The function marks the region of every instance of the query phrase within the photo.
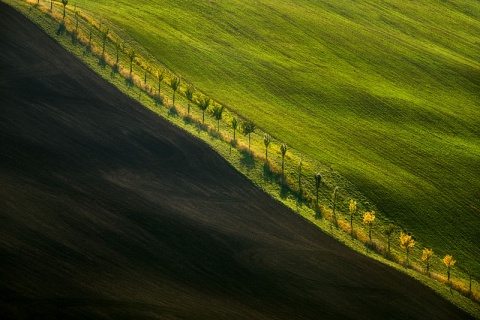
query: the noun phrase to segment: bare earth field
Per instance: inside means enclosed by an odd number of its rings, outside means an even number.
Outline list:
[[[158,117],[105,82],[26,19],[0,2],[0,268],[0,318],[64,319],[69,318],[123,318],[208,319],[218,318],[273,319],[425,319],[466,319],[470,316],[411,278],[351,250],[325,234],[253,186],[205,144]]]

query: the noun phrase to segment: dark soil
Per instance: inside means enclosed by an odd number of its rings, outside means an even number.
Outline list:
[[[469,316],[431,290],[409,277],[351,250],[325,234],[256,188],[206,145],[147,110],[96,75],[25,18],[0,2],[0,268],[0,318],[58,319],[77,318],[143,319],[147,318],[186,319],[240,318],[251,319],[426,319],[463,319]]]

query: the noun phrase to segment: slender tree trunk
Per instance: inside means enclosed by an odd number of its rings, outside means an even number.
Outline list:
[[[281,166],[282,172],[282,182],[285,183],[285,179],[284,168],[284,156],[282,153],[282,162]]]
[[[333,215],[333,224],[334,222],[336,226],[337,225],[336,212],[336,194],[334,194],[333,201],[332,211]]]
[[[250,151],[250,132],[248,135],[248,139],[249,149]]]
[[[204,123],[204,116],[205,112],[206,111],[202,110],[202,123]]]
[[[353,237],[353,214],[351,214],[350,217],[351,234],[352,239]]]
[[[471,296],[472,292],[472,276],[473,275],[469,274],[469,293]]]
[[[89,32],[89,42],[88,46],[90,50],[91,48],[92,33],[92,27],[90,27]]]
[[[301,160],[299,165],[298,182],[298,201],[299,201],[302,194],[301,182],[302,174],[301,172],[302,168],[302,162]]]
[[[102,35],[103,39],[102,44],[102,57],[104,60],[105,56],[105,47],[107,38],[108,30],[108,28]]]

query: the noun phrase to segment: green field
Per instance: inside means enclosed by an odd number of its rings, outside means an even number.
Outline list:
[[[459,269],[471,268],[480,276],[480,250],[478,244],[480,237],[480,3],[476,1],[377,1],[300,0],[220,1],[140,1],[83,0],[75,2],[80,10],[88,10],[104,21],[119,26],[161,62],[216,100],[245,117],[255,121],[259,127],[308,156],[331,166],[356,185],[361,192],[374,202],[386,218],[411,231],[440,257],[448,253],[457,258]]]
[[[355,184],[387,217],[418,236],[440,256],[449,252],[459,259],[459,264],[473,268],[480,274],[480,250],[478,244],[480,237],[480,3],[476,1],[391,1],[310,1],[306,0],[216,1],[136,1],[134,7],[129,0],[77,1],[77,5],[97,14],[119,26],[167,66],[225,105],[257,123],[259,127],[311,157],[333,167]]]

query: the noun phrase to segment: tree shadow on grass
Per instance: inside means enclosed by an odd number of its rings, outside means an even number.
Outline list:
[[[280,198],[284,200],[290,196],[296,197],[296,193],[292,191],[292,189],[285,183],[280,182]]]
[[[263,165],[263,177],[265,182],[271,183],[275,183],[281,185],[282,181],[281,174],[275,171],[275,170],[268,161],[265,161]]]
[[[184,124],[189,125],[191,125],[195,123],[194,119],[189,115],[185,115],[183,118]]]
[[[179,114],[177,108],[174,106],[170,106],[172,107],[168,108],[167,115],[169,117],[178,117]]]
[[[83,54],[83,56],[87,56],[87,55],[91,54],[92,50],[91,48],[91,44],[87,44],[84,49]]]
[[[270,164],[266,161],[265,161],[263,165],[263,178],[265,182],[272,182],[273,180],[273,174],[271,170]]]
[[[119,67],[117,63],[115,63],[112,67],[112,71],[114,74],[118,74],[119,72]]]
[[[71,41],[73,45],[76,45],[78,41],[78,36],[76,31],[72,31],[70,35],[71,35]]]
[[[161,106],[165,105],[164,104],[164,102],[163,97],[157,95],[156,94],[153,98],[154,101],[156,106],[160,105]]]
[[[212,138],[217,139],[221,139],[222,137],[220,133],[220,132],[215,129],[209,128],[208,131],[209,134]]]
[[[114,64],[111,69],[111,73],[110,74],[111,78],[115,78],[115,76],[119,74],[119,68],[118,64]]]
[[[103,69],[105,69],[106,65],[107,65],[106,61],[104,57],[100,57],[98,63],[99,66]]]
[[[125,80],[125,84],[129,87],[133,87],[134,85],[133,77],[131,76],[127,77]]]
[[[66,26],[64,22],[63,21],[59,23],[56,33],[57,35],[61,35],[65,34],[66,30]]]
[[[201,123],[198,121],[196,121],[195,125],[198,133],[200,134],[203,131],[208,132],[208,126],[206,124],[202,123]]]
[[[241,156],[240,161],[241,166],[248,168],[246,169],[251,169],[255,167],[255,161],[253,153],[250,150],[241,148],[240,152]]]

